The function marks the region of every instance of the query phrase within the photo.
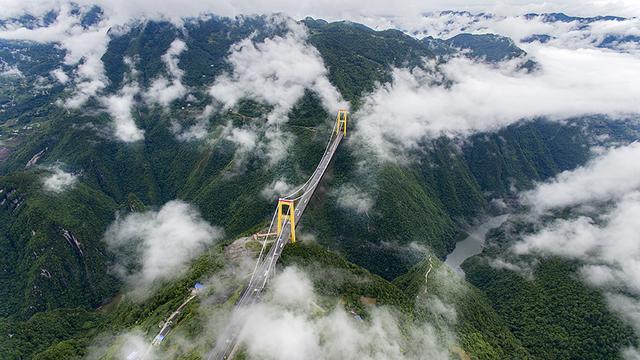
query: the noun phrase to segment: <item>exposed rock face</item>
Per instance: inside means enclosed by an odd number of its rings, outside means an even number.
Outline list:
[[[84,256],[84,254],[81,247],[81,244],[75,236],[75,235],[68,230],[62,228],[62,234],[63,236],[68,242],[77,254],[81,256]]]
[[[45,147],[44,149],[37,153],[29,160],[25,166],[25,168],[27,168],[31,167],[37,163],[38,161],[44,154],[48,149],[48,147]]]
[[[25,194],[18,193],[16,189],[9,190],[7,189],[0,189],[0,206],[4,206],[8,211],[14,212],[20,208],[24,203],[26,199]]]

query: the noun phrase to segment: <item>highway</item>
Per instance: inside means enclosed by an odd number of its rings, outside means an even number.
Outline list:
[[[236,310],[258,302],[262,293],[273,274],[278,260],[285,246],[290,240],[291,225],[289,220],[284,221],[282,231],[274,236],[275,240],[269,251],[265,254],[268,237],[265,238],[253,272],[248,284],[242,293],[235,306]],[[311,176],[302,186],[292,193],[281,199],[294,200],[295,204],[294,220],[297,225],[335,153],[344,136],[342,131],[336,131],[340,125],[338,121],[334,127],[322,158]],[[232,314],[230,322],[225,329],[218,337],[215,347],[208,355],[207,360],[219,359],[220,360],[233,358],[239,346],[240,324],[234,323]],[[277,214],[274,214],[267,234],[272,233]],[[284,218],[289,219],[288,212]]]

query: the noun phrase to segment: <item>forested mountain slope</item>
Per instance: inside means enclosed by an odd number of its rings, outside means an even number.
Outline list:
[[[7,157],[0,161],[0,329],[17,336],[0,341],[0,350],[14,358],[53,359],[84,355],[95,336],[136,326],[152,337],[157,322],[184,297],[184,287],[224,266],[221,244],[212,256],[198,258],[187,275],[166,284],[145,304],[118,300],[123,284],[113,272],[114,256],[103,240],[106,228],[118,218],[178,199],[194,204],[206,221],[224,229],[224,243],[261,231],[268,225],[276,197],[265,190],[284,178],[290,184],[303,184],[320,159],[335,116],[323,107],[321,95],[308,89],[288,112],[289,121],[277,125],[288,139],[283,160],[269,165],[260,151],[247,152],[227,135],[235,126],[255,129],[259,140],[270,137],[264,119],[274,107],[246,97],[237,106],[208,114],[204,139],[182,139],[176,130],[198,125],[210,99],[208,86],[233,68],[227,57],[235,44],[248,38],[257,44],[288,32],[268,17],[225,18],[213,16],[188,20],[181,29],[168,22],[145,21],[126,29],[113,29],[102,61],[108,81],[105,93],[118,94],[135,82],[142,88],[152,87],[157,78],[172,76],[163,59],[178,38],[186,45],[177,57],[183,82],[191,94],[163,106],[144,101],[139,93],[132,114],[135,123],[144,133],[144,140],[128,143],[114,140],[108,130],[112,121],[95,98],[79,109],[66,109],[55,101],[69,97],[61,83],[37,90],[33,85],[58,67],[66,69],[60,49],[53,45],[1,40],[0,50],[3,60],[25,74],[0,86],[0,134]],[[541,118],[524,120],[494,132],[482,132],[459,139],[444,136],[425,140],[405,155],[410,161],[387,162],[369,155],[354,140],[343,143],[297,231],[320,245],[299,244],[285,250],[284,264],[332,266],[368,280],[369,287],[355,281],[336,286],[314,278],[316,291],[366,316],[368,309],[357,300],[364,295],[396,308],[413,320],[440,321],[414,304],[426,270],[424,259],[431,254],[442,277],[452,276],[440,263],[463,235],[467,225],[483,214],[497,211],[494,199],[510,200],[518,192],[588,160],[591,146],[634,139],[636,127],[597,116],[559,122]],[[308,31],[307,42],[316,49],[328,71],[327,78],[351,105],[354,125],[364,97],[382,83],[391,82],[393,68],[425,68],[425,61],[443,62],[440,42],[419,40],[396,30],[376,31],[353,22],[328,22],[309,18],[300,22]],[[460,318],[452,330],[465,351],[476,359],[545,357],[532,352],[536,342],[509,317],[484,282],[472,277],[472,283],[491,296],[460,280],[467,292],[448,295],[446,283],[433,282],[433,294],[455,303]],[[490,62],[527,56],[511,42],[493,36],[467,35],[448,40],[447,56],[463,48]],[[45,190],[41,179],[58,167],[77,176],[77,184],[61,193]],[[196,306],[189,307],[181,325],[195,339],[202,325]],[[195,358],[211,344],[198,344],[181,356]],[[355,191],[359,205],[343,203]],[[52,326],[55,336],[34,332]],[[614,318],[609,328],[622,329]],[[14,54],[24,54],[29,60],[24,62]],[[223,307],[232,303],[233,298],[226,298]]]

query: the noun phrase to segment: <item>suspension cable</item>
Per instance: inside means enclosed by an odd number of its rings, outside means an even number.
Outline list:
[[[303,189],[315,175],[318,169],[316,168],[312,174],[303,185],[293,192],[281,198],[285,199],[289,199]],[[337,121],[332,129],[331,135],[327,144],[325,148],[325,150],[321,159],[324,158],[324,157],[329,149],[332,142],[336,127],[338,126],[338,125]]]

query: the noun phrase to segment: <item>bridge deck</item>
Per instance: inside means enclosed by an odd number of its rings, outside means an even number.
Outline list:
[[[289,221],[284,221],[282,230],[271,247],[267,255],[260,259],[248,284],[236,304],[236,308],[249,305],[258,301],[260,297],[275,269],[275,265],[279,259],[285,246],[290,240],[291,225]],[[342,131],[338,131],[329,144],[327,150],[323,156],[311,177],[300,191],[303,194],[297,199],[297,203],[295,207],[295,223],[297,224],[302,216],[307,206],[335,153],[337,148],[344,136]],[[219,336],[215,347],[208,357],[209,360],[216,359],[231,359],[236,350],[238,342],[239,328],[232,322],[230,326]]]

